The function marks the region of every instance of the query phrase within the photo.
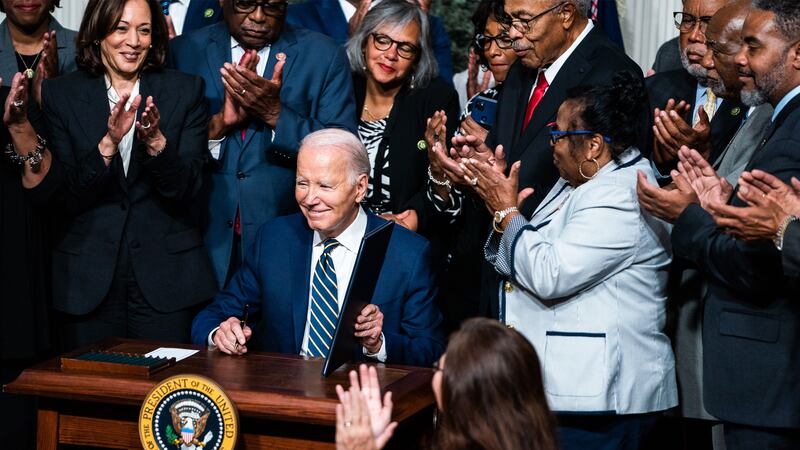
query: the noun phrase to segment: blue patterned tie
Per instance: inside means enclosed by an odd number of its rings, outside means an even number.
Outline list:
[[[337,295],[338,289],[335,268],[331,255],[331,251],[340,244],[336,239],[329,239],[323,242],[324,249],[316,265],[311,286],[311,312],[308,345],[308,355],[314,357],[326,357],[329,352],[338,319],[338,309]]]

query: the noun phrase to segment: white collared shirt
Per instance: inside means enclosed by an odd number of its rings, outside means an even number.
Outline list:
[[[336,238],[340,245],[331,250],[331,256],[336,272],[338,289],[337,294],[337,301],[340,313],[349,286],[360,246],[367,229],[367,215],[360,206],[354,222]],[[313,283],[314,271],[317,263],[323,251],[325,238],[318,231],[314,231],[312,243],[311,270],[309,276],[309,287]],[[311,289],[309,289],[308,309],[301,347],[301,355],[308,355],[308,344],[310,328],[311,302]],[[386,359],[385,341],[382,336],[382,342],[380,350],[375,354],[368,353],[364,348],[364,354],[376,358],[383,363]]]
[[[171,18],[176,35],[182,35],[187,13],[191,0],[172,0],[169,6],[169,15]]]
[[[270,54],[271,46],[267,45],[257,51],[259,59],[256,70],[256,73],[265,76],[264,72],[266,69],[267,62]],[[231,62],[236,65],[241,60],[245,53],[245,49],[231,36]],[[219,159],[220,155],[221,145],[225,138],[208,141],[208,149],[214,159]],[[274,140],[274,129],[272,132],[272,137]],[[272,74],[269,74],[270,79]]]
[[[593,21],[588,20],[584,28],[577,38],[568,49],[553,62],[549,67],[544,70],[544,75],[549,85],[552,85],[558,73],[563,66],[575,50],[582,42],[594,27]],[[533,93],[537,84],[535,82],[529,94],[529,100]]]
[[[356,7],[346,0],[339,0],[339,4],[344,14],[346,20],[348,23],[356,11]]]
[[[117,147],[122,159],[124,172],[127,175],[130,162],[135,130],[135,123],[138,117],[138,111],[131,127],[119,143]],[[119,100],[119,95],[112,86],[109,78],[106,74],[104,77],[109,105],[109,109],[112,110]],[[140,84],[140,80],[137,79],[131,91],[131,94],[125,106],[126,111],[130,108],[133,101],[139,94]]]

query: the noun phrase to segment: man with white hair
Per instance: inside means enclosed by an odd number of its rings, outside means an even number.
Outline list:
[[[366,192],[370,166],[365,147],[355,135],[340,129],[325,129],[310,134],[302,141],[298,155],[295,194],[301,213],[277,218],[266,223],[261,228],[241,267],[223,292],[195,318],[192,329],[193,343],[213,345],[228,354],[241,355],[248,351],[247,342],[255,336],[253,350],[299,354],[311,357],[327,357],[342,304],[349,285],[363,235],[383,224],[384,220],[363,210],[360,203]],[[440,326],[441,316],[432,302],[437,292],[430,260],[430,245],[424,238],[401,227],[395,226],[371,303],[362,310],[356,319],[355,335],[362,345],[364,358],[389,363],[428,366],[439,357],[444,347]],[[261,312],[261,320],[255,328],[243,324],[242,315],[247,304],[250,314]]]

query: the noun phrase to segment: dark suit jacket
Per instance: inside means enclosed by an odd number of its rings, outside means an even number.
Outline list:
[[[794,220],[787,228],[784,235],[782,255],[783,268],[786,275],[792,277],[800,277],[800,223]]]
[[[800,277],[800,224],[796,221],[790,224],[785,231],[783,244],[782,259],[784,273],[788,276],[797,278]]]
[[[609,84],[616,72],[626,70],[642,78],[641,69],[618,46],[607,38],[598,28],[591,30],[560,70],[540,102],[527,128],[521,133],[523,120],[536,73],[524,67],[519,59],[511,68],[499,98],[496,124],[487,137],[487,143],[492,148],[503,143],[511,167],[512,162],[521,161],[519,188],[535,187],[535,194],[524,203],[522,213],[529,217],[560,176],[553,164],[552,149],[549,143],[549,129],[547,125],[555,120],[557,112],[569,89],[581,85]],[[647,125],[643,115],[642,132]]]
[[[97,148],[98,144],[107,131],[107,122],[110,109],[103,77],[93,77],[82,70],[51,80],[45,80],[42,92],[43,109],[49,136],[49,148],[55,156],[53,166],[41,184],[29,192],[39,202],[47,202],[66,213],[67,233],[58,243],[53,256],[54,308],[72,314],[86,314],[95,308],[107,294],[115,269],[118,251],[123,244],[129,246],[137,283],[148,302],[157,310],[167,312],[174,311],[209,300],[216,290],[211,269],[198,227],[191,217],[189,206],[200,188],[202,156],[207,147],[207,104],[202,94],[202,79],[173,71],[142,73],[139,90],[143,98],[153,95],[162,120],[159,126],[166,138],[167,146],[161,155],[152,158],[147,155],[142,143],[135,139],[127,178],[118,155],[107,168]]]
[[[259,226],[271,218],[296,211],[297,206],[293,196],[296,157],[300,142],[308,133],[325,128],[341,128],[356,133],[355,108],[349,64],[342,48],[323,35],[306,30],[298,31],[287,25],[276,42],[272,44],[264,76],[271,78],[279,52],[286,55],[282,78],[280,115],[274,131],[262,121],[253,119],[247,123],[245,139],[241,140],[241,129],[232,130],[221,144],[219,160],[212,160],[209,177],[199,203],[204,209],[203,223],[205,238],[219,287],[227,280],[234,239],[233,223],[238,207],[241,221],[241,256],[245,254],[254,241]],[[224,21],[209,27],[177,37],[171,41],[172,67],[202,77],[205,81],[205,96],[209,100],[211,114],[221,110],[224,94],[224,89],[219,71],[223,64],[231,61],[231,37]]]
[[[211,25],[222,20],[223,16],[219,0],[191,0],[184,21],[184,25],[182,30],[182,34]]]
[[[286,21],[290,24],[322,33],[332,38],[340,45],[344,45],[349,38],[348,29],[348,23],[340,6],[338,0],[311,0],[301,3],[289,4]],[[440,77],[451,86],[454,73],[450,40],[441,18],[428,14],[430,25],[431,38]]]
[[[192,328],[192,341],[196,344],[205,345],[210,332],[228,317],[240,315],[245,304],[250,304],[250,313],[261,314],[261,320],[254,328],[254,342],[259,343],[254,349],[273,352],[300,354],[307,317],[313,233],[301,213],[270,220],[260,228],[254,245],[249,251],[242,266],[224,291],[217,295],[214,302],[196,316]],[[387,363],[428,366],[443,353],[444,341],[440,331],[441,316],[433,303],[436,291],[430,259],[430,247],[425,239],[401,227],[395,226],[372,300],[384,314],[383,330],[387,354]],[[368,214],[367,233],[385,221],[377,216]]]
[[[452,87],[437,78],[432,80],[427,87],[411,90],[405,85],[398,93],[388,119],[376,159],[376,166],[388,145],[391,176],[390,190],[392,211],[396,213],[410,208],[417,212],[420,221],[418,230],[424,233],[429,229],[431,215],[431,206],[426,200],[428,156],[426,151],[422,151],[417,148],[417,142],[424,137],[428,119],[438,110],[444,110],[448,117],[458,117],[460,110],[458,95]],[[357,75],[354,80],[357,108],[357,113],[362,110],[366,94],[366,79]],[[448,128],[448,141],[455,131],[455,125]]]
[[[713,415],[725,421],[760,427],[800,428],[800,306],[797,301],[797,282],[783,271],[781,256],[771,241],[746,242],[735,239],[718,228],[711,216],[698,205],[692,204],[682,213],[673,228],[672,241],[675,255],[694,263],[704,274],[708,283],[703,326],[704,366],[704,399],[707,410]],[[800,176],[800,138],[800,97],[795,97],[779,115],[746,170],[760,169],[772,173],[787,184],[792,176]],[[734,194],[732,203],[737,206],[745,206]]]
[[[692,105],[688,113],[684,116],[684,120],[691,125],[693,119],[692,115],[695,105],[698,84],[697,79],[691,76],[685,69],[658,73],[645,79],[650,100],[651,112],[656,108],[664,109],[669,99],[673,99],[677,102],[684,101]],[[711,122],[711,133],[710,137],[712,150],[709,161],[715,161],[729,143],[740,126],[746,112],[748,108],[738,101],[725,99],[721,103]],[[652,145],[652,129],[650,135],[649,145]]]

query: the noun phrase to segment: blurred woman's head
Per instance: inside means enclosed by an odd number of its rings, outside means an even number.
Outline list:
[[[555,450],[554,419],[547,406],[538,357],[532,345],[520,334],[491,319],[475,318],[464,322],[460,330],[452,335],[432,382],[438,406],[442,412],[437,447],[445,450],[476,448],[491,450],[512,450],[516,449]]]
[[[507,32],[507,27],[504,22],[503,0],[482,0],[472,17],[472,21],[475,26],[473,48],[478,56],[482,67],[491,71],[494,78],[498,83],[504,81],[510,67],[516,60],[516,54],[512,47],[512,41]]]
[[[387,88],[408,84],[412,87],[425,87],[431,79],[437,75],[437,65],[430,42],[430,29],[427,16],[419,7],[404,0],[384,0],[369,11],[364,18],[361,25],[347,43],[347,52],[352,70]]]
[[[164,68],[168,47],[168,32],[164,16],[160,12],[157,0],[91,0],[86,8],[77,39],[77,65],[95,75],[107,74],[112,78],[118,77],[128,79],[136,78],[141,71]]]
[[[559,108],[556,122],[551,125],[551,143],[554,155],[554,163],[559,171],[560,176],[576,187],[592,178],[603,165],[611,160],[615,160],[631,146],[635,146],[639,139],[641,131],[639,124],[643,114],[647,114],[648,107],[645,88],[641,79],[628,72],[618,72],[610,85],[598,86],[579,86],[568,91],[566,99]]]

